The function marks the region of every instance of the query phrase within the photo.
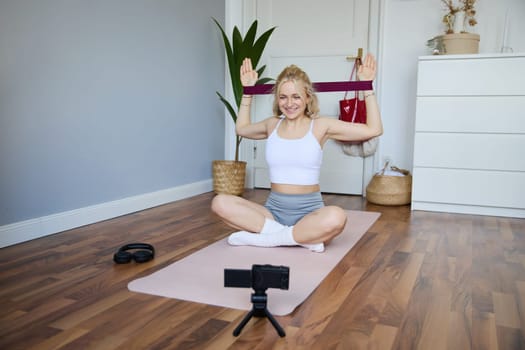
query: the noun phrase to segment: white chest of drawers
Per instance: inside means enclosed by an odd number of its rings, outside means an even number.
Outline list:
[[[415,132],[412,201],[412,210],[422,210],[525,218],[525,54],[495,54],[491,55],[471,55],[425,56],[419,58]]]

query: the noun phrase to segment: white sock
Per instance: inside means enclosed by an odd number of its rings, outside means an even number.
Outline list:
[[[267,218],[265,218],[265,222],[262,229],[260,233],[263,234],[270,233],[279,232],[285,228],[286,226],[281,224],[278,222],[274,220]]]
[[[227,242],[231,245],[239,246],[246,245],[262,247],[292,246],[296,246],[298,245],[309,249],[314,252],[324,252],[324,243],[312,244],[300,244],[295,241],[292,233],[294,227],[285,226],[283,230],[277,232],[261,234],[256,234],[243,231],[236,232],[230,235]]]
[[[280,223],[276,221],[271,219],[265,218],[265,221],[261,230],[260,234],[273,233],[279,232],[285,228],[286,228],[286,226],[281,224]],[[242,231],[238,231],[235,233],[247,233],[252,234],[252,232],[248,231],[240,230]]]
[[[260,232],[261,234],[272,233],[280,232],[282,230],[286,228],[286,226],[277,222],[277,221],[271,219],[265,218],[263,227]],[[255,234],[252,232],[242,230],[244,231],[238,231],[234,233],[243,233]],[[240,244],[234,244],[237,245],[242,245]]]

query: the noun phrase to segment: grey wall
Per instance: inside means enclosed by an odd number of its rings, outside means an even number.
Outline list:
[[[224,140],[224,111],[215,94],[215,90],[224,91],[224,60],[222,44],[211,16],[224,23],[224,0],[1,0],[0,5],[0,226],[21,221],[204,180],[211,178],[211,160],[223,158]]]

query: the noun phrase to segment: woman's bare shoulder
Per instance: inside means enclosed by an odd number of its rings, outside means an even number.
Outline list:
[[[328,128],[329,125],[333,122],[334,118],[330,117],[322,116],[317,115],[317,116],[311,118],[314,120],[314,124],[318,127],[323,128]]]
[[[270,135],[277,125],[279,121],[282,118],[279,116],[272,116],[265,119],[264,122],[266,125],[268,133],[268,135]]]
[[[313,132],[319,141],[322,146],[325,143],[329,137],[329,130],[334,128],[334,121],[336,124],[338,119],[331,117],[321,116],[317,116],[312,118],[314,121]]]

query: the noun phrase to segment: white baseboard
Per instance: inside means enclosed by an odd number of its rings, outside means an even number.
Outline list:
[[[75,228],[124,215],[164,204],[208,192],[212,191],[213,187],[211,179],[154,192],[144,194],[73,210],[2,226],[0,226],[0,248]]]
[[[525,209],[517,208],[506,208],[482,206],[468,205],[455,204],[412,201],[411,205],[411,209],[414,210],[442,212],[463,214],[480,215],[500,217],[525,218]]]

